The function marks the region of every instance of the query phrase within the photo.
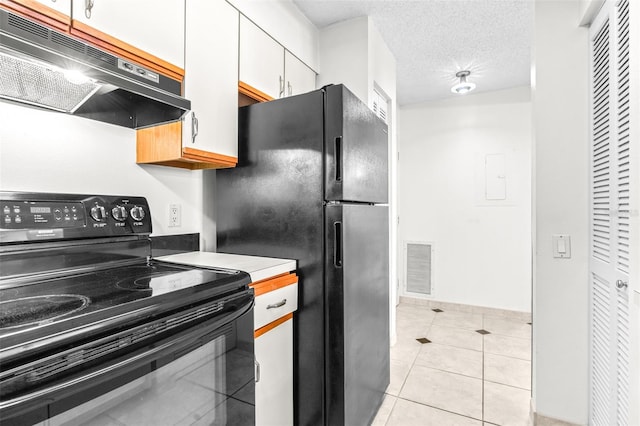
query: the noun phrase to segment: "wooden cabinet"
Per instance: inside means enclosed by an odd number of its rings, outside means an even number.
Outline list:
[[[185,0],[163,0],[160,6],[156,0],[73,0],[72,27],[79,31],[108,41],[114,39],[150,54],[180,68],[184,68]]]
[[[256,372],[256,386],[255,390],[256,406],[256,424],[268,426],[285,426],[293,424],[293,313],[297,308],[298,279],[296,275],[292,273],[282,275],[252,284],[256,296],[254,313]]]
[[[139,130],[137,134],[137,163],[159,164],[192,169],[219,168],[234,167],[237,162],[237,114],[238,36],[239,12],[224,1],[190,0],[186,13],[185,58],[185,97],[191,101],[192,109],[180,122]]]
[[[269,35],[244,16],[240,17],[239,86],[240,92],[259,100],[270,100],[306,92],[315,89],[315,72],[288,51]]]

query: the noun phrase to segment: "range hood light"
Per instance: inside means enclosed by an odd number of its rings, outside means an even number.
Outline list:
[[[84,75],[84,83],[77,77],[78,73],[65,71],[55,66],[31,59],[11,55],[0,51],[0,70],[3,78],[0,82],[0,98],[48,108],[62,112],[73,113],[91,97],[101,87]]]
[[[69,82],[73,84],[80,85],[88,82],[92,80],[81,72],[83,71],[75,70],[64,70],[63,72],[65,77]]]

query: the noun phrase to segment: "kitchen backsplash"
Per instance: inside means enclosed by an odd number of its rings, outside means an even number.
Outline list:
[[[152,236],[151,239],[152,257],[156,257],[192,251],[200,251],[199,243],[200,233],[192,233],[190,234],[162,235]]]

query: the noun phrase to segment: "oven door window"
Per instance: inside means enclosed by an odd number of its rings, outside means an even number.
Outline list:
[[[252,323],[252,314],[244,316],[198,339],[188,347],[162,354],[134,370],[119,374],[76,395],[70,396],[49,406],[50,418],[41,425],[194,425],[252,425],[255,421],[255,384]],[[86,394],[96,395],[87,401]],[[141,376],[140,370],[150,370]],[[114,389],[113,383],[123,383]]]

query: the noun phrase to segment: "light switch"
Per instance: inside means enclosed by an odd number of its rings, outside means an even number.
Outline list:
[[[566,252],[566,246],[565,239],[563,238],[559,238],[557,244],[558,242],[558,253],[561,254],[565,254]]]
[[[560,234],[558,235],[552,235],[553,253],[554,258],[571,258],[571,240],[569,235]]]

